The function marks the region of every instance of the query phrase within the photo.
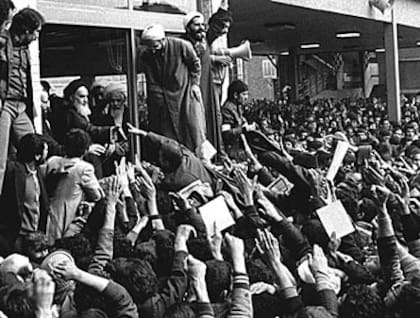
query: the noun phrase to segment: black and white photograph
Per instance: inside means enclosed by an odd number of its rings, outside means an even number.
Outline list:
[[[420,0],[0,0],[0,318],[420,318]]]

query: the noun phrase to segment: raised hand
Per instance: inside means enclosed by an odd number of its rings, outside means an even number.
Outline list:
[[[387,213],[386,206],[388,201],[391,194],[391,191],[387,188],[383,186],[373,186],[373,190],[375,194],[375,198],[380,209],[379,209],[381,213]]]
[[[30,292],[32,298],[34,302],[38,312],[47,313],[51,312],[53,305],[54,296],[55,290],[55,284],[52,277],[44,270],[36,269],[33,276]],[[53,316],[45,316],[48,317],[55,317]]]
[[[259,209],[258,210],[266,220],[271,221],[278,222],[282,221],[284,216],[283,216],[278,212],[276,208],[271,202],[263,193],[262,191],[257,191],[257,202],[263,207]]]
[[[128,181],[130,184],[135,182],[135,166],[130,162],[128,162],[126,167],[127,173]]]
[[[258,234],[257,247],[261,253],[265,256],[268,262],[272,265],[279,264],[281,261],[281,254],[278,241],[272,234],[269,230],[258,230]]]
[[[396,195],[396,199],[397,199],[401,206],[401,213],[402,215],[406,215],[410,214],[410,189],[408,183],[405,179],[401,179],[400,181],[401,185],[401,195]]]
[[[244,250],[245,252],[244,244],[243,240],[227,233],[225,236],[225,240],[224,241],[227,247],[232,259],[234,271],[241,273],[246,273],[245,259]]]
[[[247,141],[245,136],[242,134],[241,133],[242,144],[243,142],[245,152],[250,161],[250,169],[254,171],[254,172],[258,172],[259,170],[263,168],[263,167],[254,154],[251,149]]]
[[[313,252],[312,254],[308,254],[309,258],[308,261],[309,267],[313,275],[316,276],[317,273],[324,273],[322,274],[328,273],[328,262],[326,257],[322,249],[319,245],[315,244],[313,248]]]
[[[215,221],[214,224],[214,233],[212,236],[208,236],[208,239],[212,255],[217,260],[223,260],[223,258],[221,250],[222,243],[223,241],[223,237],[220,231],[217,227],[217,225]]]
[[[233,177],[236,182],[243,197],[245,205],[249,206],[254,205],[253,195],[257,182],[257,175],[253,180],[249,180],[243,171],[239,169],[234,169],[233,172]]]
[[[250,287],[250,291],[252,295],[256,295],[264,293],[267,293],[273,295],[276,293],[276,287],[273,285],[263,282],[259,282],[252,284]]]
[[[189,202],[186,198],[182,196],[178,193],[171,192],[170,194],[169,192],[170,197],[172,200],[174,205],[182,211],[186,211],[192,208],[191,204]]]
[[[207,268],[205,263],[204,263],[190,255],[187,258],[188,272],[191,282],[192,287],[197,297],[197,301],[200,302],[208,303],[210,302],[208,294],[206,282],[205,277]]]
[[[99,144],[91,144],[89,147],[88,152],[94,155],[99,156],[103,155],[106,151],[105,147]]]
[[[222,55],[212,54],[211,57],[212,61],[216,63],[220,64],[224,66],[228,66],[232,63],[232,59],[231,57],[226,55]]]
[[[187,241],[191,235],[194,237],[198,236],[197,235],[197,233],[194,227],[190,225],[186,224],[182,224],[178,226],[177,231],[176,238],[183,239],[181,240]]]
[[[140,176],[136,178],[136,183],[138,186],[142,195],[148,200],[154,200],[156,196],[156,188],[151,178],[144,168],[140,165],[136,167],[140,173]]]
[[[128,132],[131,134],[142,136],[147,136],[148,133],[145,131],[141,129],[139,129],[133,126],[132,124],[128,123],[127,122]]]
[[[332,232],[329,243],[328,242],[328,246],[330,253],[334,256],[338,255],[337,254],[338,248],[340,247],[341,243],[341,239],[339,238],[337,238],[336,232]]]
[[[141,217],[138,215],[137,223],[136,224],[125,237],[131,242],[132,246],[134,246],[140,233],[147,225],[149,221],[149,217],[147,216],[143,216]]]
[[[129,191],[129,181],[128,177],[127,168],[126,158],[124,157],[122,157],[119,164],[118,165],[116,161],[115,164],[116,174],[119,180],[120,185],[123,191]]]
[[[235,220],[243,216],[243,214],[235,202],[234,198],[233,197],[229,192],[223,190],[218,193],[221,194],[223,196],[228,207],[233,214],[233,216]]]
[[[190,255],[189,255],[187,259],[188,271],[189,274],[192,280],[205,280],[206,270],[207,268],[205,263],[197,259]]]
[[[69,260],[66,260],[52,266],[52,270],[54,274],[66,280],[78,280],[80,273],[81,270],[77,267],[75,263]]]
[[[116,176],[112,176],[106,179],[107,182],[106,197],[107,202],[111,204],[116,204],[118,200],[122,190],[122,185],[121,187],[120,179]]]

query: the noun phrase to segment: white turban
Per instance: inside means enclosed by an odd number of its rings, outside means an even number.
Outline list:
[[[116,83],[112,83],[105,87],[104,94],[106,98],[112,93],[120,93],[126,96],[126,86],[122,84]]]
[[[165,38],[165,32],[163,27],[159,24],[153,24],[146,26],[146,27],[143,32],[141,38],[142,41],[152,41],[161,40]]]
[[[186,29],[188,25],[194,18],[199,17],[203,19],[205,19],[204,18],[203,14],[197,11],[193,11],[184,16],[183,23],[184,28]]]

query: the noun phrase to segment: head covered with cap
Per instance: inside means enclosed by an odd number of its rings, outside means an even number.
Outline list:
[[[200,42],[204,40],[205,40],[207,29],[206,22],[205,24],[204,16],[199,12],[195,11],[189,13],[184,17],[183,22],[183,23],[186,33],[190,39],[194,42]]]
[[[107,86],[104,91],[104,95],[107,103],[110,105],[111,109],[111,115],[115,115],[115,110],[119,113],[123,112],[125,106],[127,106],[126,103],[127,96],[126,91],[126,86],[122,84],[118,83],[112,83]]]
[[[86,89],[88,89],[88,85],[82,80],[81,79],[78,79],[71,81],[64,89],[63,91],[64,99],[69,100],[72,95],[81,87],[86,87]]]
[[[230,100],[234,100],[235,98],[235,94],[239,94],[245,91],[248,91],[248,85],[242,81],[240,80],[236,80],[232,81],[228,88],[228,99]]]
[[[151,24],[147,26],[146,26],[142,33],[141,39],[143,43],[144,42],[154,41],[163,40],[165,37],[165,31],[162,25],[158,24]]]
[[[162,50],[165,37],[165,32],[163,27],[159,24],[151,24],[146,27],[143,32],[141,38],[141,42],[147,46],[149,50],[153,53]]]
[[[203,14],[197,11],[192,11],[190,12],[184,16],[183,21],[183,25],[186,30],[188,26],[192,21],[192,20],[198,17],[204,20],[204,18]]]
[[[122,84],[118,83],[113,83],[106,86],[104,92],[105,98],[109,99],[112,95],[113,94],[120,94],[126,97],[126,86]]]

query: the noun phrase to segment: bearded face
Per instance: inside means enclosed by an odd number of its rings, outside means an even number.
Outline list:
[[[200,41],[204,39],[206,35],[206,24],[204,23],[204,19],[201,17],[195,17],[189,24],[187,28],[187,33],[196,41]]]
[[[87,118],[91,113],[91,111],[89,107],[89,93],[86,87],[82,86],[76,90],[76,91],[70,98],[73,105],[79,114]]]

